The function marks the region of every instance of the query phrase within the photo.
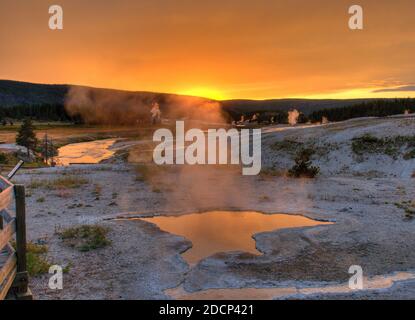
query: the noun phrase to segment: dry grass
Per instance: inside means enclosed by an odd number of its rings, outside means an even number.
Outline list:
[[[29,275],[33,276],[36,275],[44,274],[48,272],[51,265],[46,259],[46,255],[48,251],[48,247],[44,245],[39,245],[32,243],[27,243],[27,254],[26,252],[27,260],[27,267]]]
[[[395,206],[400,209],[404,210],[406,219],[411,220],[415,217],[415,200],[411,201],[410,200],[406,201],[402,201],[401,203],[395,203]]]
[[[320,168],[312,165],[311,157],[314,153],[314,150],[307,148],[299,151],[294,159],[295,163],[293,167],[288,171],[288,176],[296,178],[314,178],[320,173]]]
[[[411,150],[404,154],[403,158],[405,159],[403,160],[408,160],[415,159],[415,148]]]
[[[107,239],[108,228],[96,225],[83,225],[78,227],[74,227],[66,229],[59,233],[59,235],[65,244],[77,249],[82,252],[84,252],[100,248],[102,248],[111,244],[111,241]]]
[[[71,189],[79,188],[81,186],[89,183],[88,179],[79,176],[73,175],[68,176],[64,176],[56,179],[32,179],[28,187],[32,189],[42,188],[50,190]]]
[[[97,201],[98,200],[99,200],[102,193],[102,186],[100,184],[95,184],[94,186],[93,195]]]
[[[14,155],[10,153],[6,153],[0,152],[0,164],[14,164],[18,162],[18,161]]]
[[[159,178],[167,170],[165,166],[151,165],[144,164],[140,164],[135,166],[136,180],[137,181],[150,183],[153,182]]]
[[[287,176],[287,170],[278,169],[274,168],[263,168],[260,173],[260,177],[262,178],[281,177]]]
[[[359,156],[362,156],[366,154],[384,154],[396,159],[401,155],[401,149],[403,148],[407,149],[403,156],[405,160],[409,160],[415,158],[415,136],[399,136],[383,138],[378,138],[373,136],[369,134],[364,135],[359,137],[352,138],[352,152]]]
[[[52,264],[46,259],[46,256],[49,248],[45,245],[40,245],[30,242],[26,243],[26,256],[27,270],[30,276],[35,276],[43,274],[48,273],[49,269]],[[12,246],[16,248],[16,244],[14,242]]]
[[[301,148],[304,146],[304,143],[286,139],[287,140],[277,141],[270,147],[274,150],[279,152],[288,154],[293,155]]]

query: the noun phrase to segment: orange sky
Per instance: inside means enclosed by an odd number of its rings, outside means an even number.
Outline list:
[[[222,99],[233,98],[252,98],[257,99],[291,97],[330,98],[415,96],[415,1],[365,0],[348,1],[340,0],[211,0],[207,1],[187,0],[87,0],[31,0],[0,0],[0,78],[45,83],[69,83],[132,90],[184,93]],[[348,30],[348,6],[359,3],[364,7],[365,27],[363,31]],[[64,31],[52,31],[48,29],[48,7],[52,4],[61,4],[64,10]],[[398,86],[408,86],[407,91],[372,92]]]

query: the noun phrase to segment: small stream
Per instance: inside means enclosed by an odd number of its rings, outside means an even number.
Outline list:
[[[307,287],[302,288],[294,287],[260,288],[221,289],[211,289],[190,293],[186,292],[182,286],[163,291],[168,295],[174,299],[179,300],[270,300],[278,298],[291,297],[295,298],[299,296],[303,297],[307,295],[320,294],[346,294],[359,291],[350,289],[347,283],[342,284],[325,286]],[[378,276],[369,278],[365,277],[363,281],[363,290],[373,290],[386,289],[392,287],[395,282],[415,279],[415,273],[409,272],[399,272],[399,273],[383,276]]]
[[[71,164],[94,164],[98,163],[103,160],[110,158],[115,152],[110,148],[116,141],[116,139],[105,139],[103,140],[97,140],[88,142],[84,142],[71,144],[66,145],[58,149],[58,155],[56,159],[57,164],[63,166],[67,166]]]

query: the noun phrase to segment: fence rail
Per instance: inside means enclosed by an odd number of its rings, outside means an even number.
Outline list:
[[[18,185],[14,185],[0,175],[0,270],[0,300],[5,299],[7,295],[23,299],[31,299],[31,295],[28,286],[28,277],[26,265],[26,234],[25,211],[25,190],[24,186]],[[8,209],[13,203],[14,199],[14,203],[15,215]],[[11,244],[13,239],[15,235],[15,249]]]

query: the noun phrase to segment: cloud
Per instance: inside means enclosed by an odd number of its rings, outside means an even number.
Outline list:
[[[379,89],[377,90],[371,91],[374,93],[391,92],[404,92],[415,91],[415,85],[406,85],[408,86],[403,86],[392,88]]]

